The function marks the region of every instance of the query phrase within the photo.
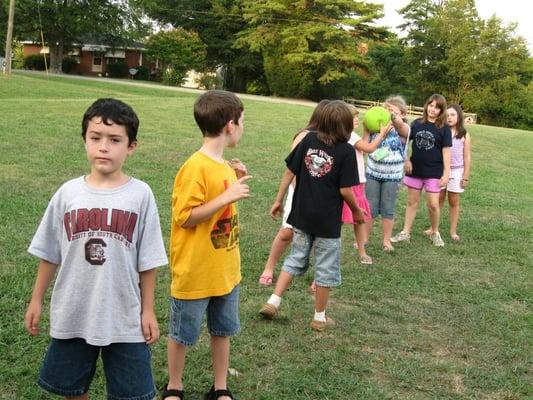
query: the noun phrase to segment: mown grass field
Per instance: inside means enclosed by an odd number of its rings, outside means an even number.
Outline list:
[[[351,245],[354,236],[350,226],[343,230],[342,286],[332,292],[329,314],[337,320],[337,327],[320,335],[308,329],[313,310],[313,299],[306,291],[312,275],[297,280],[284,299],[281,319],[272,322],[262,321],[257,310],[272,292],[256,284],[280,222],[269,219],[268,212],[275,195],[293,134],[307,122],[311,107],[245,100],[245,134],[238,148],[228,152],[227,157],[240,157],[254,177],[249,183],[254,196],[240,203],[242,269],[243,273],[241,305],[242,333],[233,340],[231,366],[239,375],[229,377],[229,386],[240,400],[314,399],[532,399],[533,181],[531,177],[533,132],[485,126],[469,126],[473,139],[473,169],[469,188],[462,197],[459,244],[450,244],[446,209],[441,230],[447,246],[434,249],[422,232],[428,225],[427,211],[423,207],[416,218],[411,244],[399,244],[393,254],[381,252],[379,227],[368,248],[376,263],[372,266],[361,266]],[[202,144],[191,113],[196,94],[71,79],[17,74],[0,80],[0,399],[52,399],[37,387],[36,379],[49,339],[47,335],[48,311],[42,323],[44,333],[33,339],[23,329],[23,317],[31,293],[37,261],[25,252],[48,202],[61,183],[89,171],[80,132],[82,112],[98,97],[117,97],[129,103],[138,112],[141,122],[138,152],[126,162],[126,172],[151,184],[158,203],[165,238],[168,242],[172,180],[181,163]],[[200,343],[189,352],[185,372],[187,399],[198,400],[212,383],[207,335],[203,333]],[[158,388],[166,382],[166,347],[168,315],[169,274],[167,266],[158,273],[157,312],[163,337],[153,348],[154,373]],[[91,392],[93,399],[105,399],[102,369],[98,370]],[[401,191],[395,233],[402,225],[405,206],[405,191]]]

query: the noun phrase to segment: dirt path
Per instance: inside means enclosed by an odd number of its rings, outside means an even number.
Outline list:
[[[127,85],[148,88],[154,88],[164,90],[191,93],[203,93],[205,90],[180,87],[176,87],[168,86],[156,83],[122,79],[91,77],[75,75],[61,74],[55,74],[49,73],[48,76],[59,77],[59,78],[85,80],[123,85]],[[242,99],[246,99],[274,103],[303,105],[304,106],[313,107],[318,103],[307,100],[286,98],[267,96],[263,96],[247,94],[235,93]],[[46,76],[46,73],[41,71],[15,70],[14,74],[35,75]]]

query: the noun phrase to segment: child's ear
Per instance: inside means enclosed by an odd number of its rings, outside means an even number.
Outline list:
[[[231,133],[233,132],[234,128],[234,124],[233,120],[229,120],[226,124],[223,129],[224,133],[232,134]]]
[[[132,141],[128,146],[128,155],[129,155],[133,154],[136,148],[138,143],[137,141]]]

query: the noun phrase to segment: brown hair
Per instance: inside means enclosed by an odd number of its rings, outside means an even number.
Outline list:
[[[319,102],[315,107],[312,114],[306,127],[300,130],[294,135],[293,140],[301,133],[304,131],[317,130],[316,125],[317,127],[318,120],[325,105],[329,104],[331,100],[324,99]]]
[[[353,119],[350,110],[345,102],[339,100],[335,100],[326,104],[323,108],[318,118],[318,122],[316,128],[318,132],[317,134],[317,138],[329,146],[333,146],[338,142],[346,142],[348,141],[353,130]]]
[[[423,116],[422,118],[424,122],[429,122],[428,118],[428,114],[427,110],[429,105],[435,100],[437,107],[442,111],[435,122],[435,124],[438,128],[442,128],[446,121],[446,112],[447,106],[446,99],[442,95],[438,94],[432,94],[426,102],[424,106]]]
[[[226,124],[231,121],[238,125],[239,119],[244,109],[242,102],[236,95],[230,92],[221,90],[210,90],[201,95],[196,101],[194,105],[194,118],[204,137],[214,137],[219,136]]]
[[[457,104],[450,104],[447,108],[452,108],[456,111],[457,115],[457,123],[455,127],[456,133],[456,138],[459,139],[463,138],[467,133],[466,129],[464,127],[464,114],[462,108]]]

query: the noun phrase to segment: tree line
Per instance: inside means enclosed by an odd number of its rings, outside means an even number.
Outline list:
[[[203,72],[223,71],[222,88],[237,92],[313,99],[352,97],[377,100],[392,94],[402,94],[411,104],[422,104],[431,93],[441,93],[451,102],[460,103],[467,112],[476,112],[480,123],[530,129],[533,121],[533,63],[525,39],[516,34],[516,25],[504,23],[495,16],[485,20],[478,15],[474,0],[412,0],[399,11],[404,20],[400,36],[374,23],[383,15],[383,5],[349,0],[47,0],[17,0],[15,15],[15,37],[20,40],[39,40],[41,29],[50,48],[52,68],[60,69],[62,56],[73,43],[89,42],[116,46],[142,40],[150,55],[164,63],[167,82],[179,82],[190,67]],[[5,40],[8,1],[0,0],[0,40]]]

